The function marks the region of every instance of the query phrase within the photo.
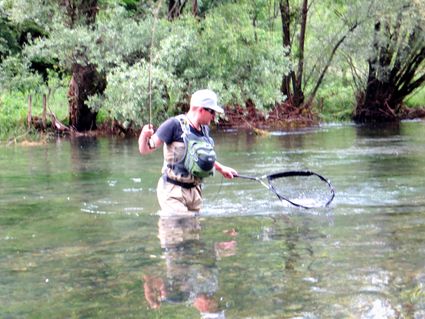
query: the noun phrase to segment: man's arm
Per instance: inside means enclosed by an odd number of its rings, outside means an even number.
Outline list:
[[[214,164],[215,169],[222,174],[225,178],[232,179],[233,177],[238,175],[237,171],[230,167],[224,165],[216,161]]]
[[[154,135],[153,125],[149,124],[143,127],[140,135],[138,140],[139,152],[143,155],[151,153],[162,145],[163,143],[159,137],[155,134]],[[151,140],[150,142],[148,141]]]

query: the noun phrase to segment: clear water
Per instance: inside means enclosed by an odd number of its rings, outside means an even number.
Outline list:
[[[284,170],[311,169],[329,178],[336,189],[336,197],[329,208],[308,210],[294,208],[282,203],[259,183],[243,180],[224,180],[218,175],[208,180],[204,188],[204,210],[199,218],[176,220],[159,219],[155,190],[162,161],[160,151],[143,158],[138,155],[136,140],[92,138],[59,139],[44,146],[0,146],[0,318],[207,318],[206,311],[213,318],[425,318],[425,122],[406,122],[396,127],[372,129],[350,125],[330,125],[293,132],[273,132],[268,136],[256,136],[243,131],[214,132],[220,161],[247,175],[261,175]]]

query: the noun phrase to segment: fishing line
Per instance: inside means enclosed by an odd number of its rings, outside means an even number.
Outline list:
[[[153,14],[153,23],[151,31],[151,41],[149,50],[149,54],[148,75],[148,90],[149,104],[149,127],[153,126],[152,125],[152,70],[153,50],[154,40],[155,36],[156,24],[157,21],[160,8],[161,8],[162,0],[160,0],[158,3],[157,7],[154,9]]]
[[[213,198],[211,199],[210,200],[210,201],[215,202],[222,189],[223,185],[224,178],[222,174],[219,186],[219,188],[216,192]]]

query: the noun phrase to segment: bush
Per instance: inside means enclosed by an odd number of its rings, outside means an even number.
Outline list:
[[[337,82],[333,82],[325,85],[324,84],[317,97],[318,102],[319,100],[318,106],[321,119],[326,122],[337,121],[351,121],[354,105],[355,105],[353,88],[349,86],[343,86]]]
[[[227,4],[218,8],[200,22],[192,17],[188,17],[172,24],[174,29],[168,38],[161,43],[161,56],[165,57],[171,48],[178,47],[182,50],[174,51],[174,56],[170,56],[164,61],[174,61],[174,73],[186,83],[189,96],[195,90],[201,88],[209,88],[215,90],[218,94],[222,104],[243,104],[250,98],[259,109],[273,106],[276,101],[284,100],[280,90],[280,83],[283,72],[289,71],[289,61],[284,58],[280,35],[258,27],[254,27],[250,20],[249,9],[246,5]],[[234,19],[235,15],[239,19]]]
[[[149,107],[148,71],[149,66],[145,61],[132,66],[124,65],[114,69],[109,73],[107,78],[108,84],[103,96],[94,96],[90,98],[88,103],[92,109],[106,111],[110,117],[117,120],[126,127],[130,125],[141,126],[149,121],[150,112]],[[172,75],[167,73],[162,69],[154,67],[151,69],[152,77],[152,115],[155,125],[166,118],[165,117],[172,114],[176,103],[182,98],[180,96],[182,91],[181,82]]]
[[[116,66],[111,68],[112,63],[101,67],[106,71],[108,84],[103,96],[95,96],[90,99],[89,105],[96,110],[104,108],[108,114],[125,126],[130,125],[140,126],[149,121],[149,77],[152,85],[151,105],[153,121],[156,125],[167,117],[177,112],[176,105],[188,104],[188,98],[196,89],[209,88],[217,92],[222,104],[243,104],[250,98],[259,109],[274,106],[275,102],[284,99],[279,89],[282,72],[289,70],[289,62],[283,57],[280,34],[275,34],[258,27],[253,27],[246,7],[229,3],[222,6],[204,19],[199,21],[190,15],[182,17],[172,22],[165,19],[156,21],[151,64],[149,50],[146,50],[146,36],[136,44],[128,39],[133,38],[134,34],[146,34],[147,30],[152,31],[152,21],[144,21],[133,25],[130,31],[126,28],[120,28],[121,41],[127,58],[113,58],[109,55],[108,61],[115,61]],[[103,29],[107,29],[106,24],[100,24]],[[139,56],[139,60],[135,60],[134,56]],[[103,41],[109,42],[107,36]]]

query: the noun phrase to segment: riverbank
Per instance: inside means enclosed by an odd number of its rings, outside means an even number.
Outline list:
[[[295,107],[289,103],[282,103],[277,105],[271,110],[266,112],[256,109],[253,103],[247,102],[245,107],[239,106],[224,106],[225,114],[217,119],[212,125],[213,129],[222,130],[233,129],[248,130],[258,135],[263,135],[267,134],[269,130],[290,130],[318,125],[322,122],[321,116],[310,108],[299,108]],[[59,120],[54,114],[50,114],[50,119],[46,125],[42,125],[40,118],[34,116],[30,128],[25,125],[16,128],[14,135],[1,142],[0,144],[16,144],[18,143],[31,146],[35,144],[45,143],[51,138],[58,135],[83,136],[107,136],[134,137],[140,135],[140,128],[125,127],[117,121],[103,118],[103,120],[95,130],[84,132],[77,132]],[[421,108],[412,108],[404,107],[402,114],[402,119],[425,119],[425,107]]]
[[[238,106],[230,108],[231,107],[225,107],[225,117],[218,122],[217,126],[220,128],[236,128],[259,129],[286,129],[316,125],[320,122],[320,117],[310,108],[303,107],[299,108],[295,107],[289,103],[282,103],[277,105],[267,113],[259,111],[252,103],[248,102],[245,108]]]

